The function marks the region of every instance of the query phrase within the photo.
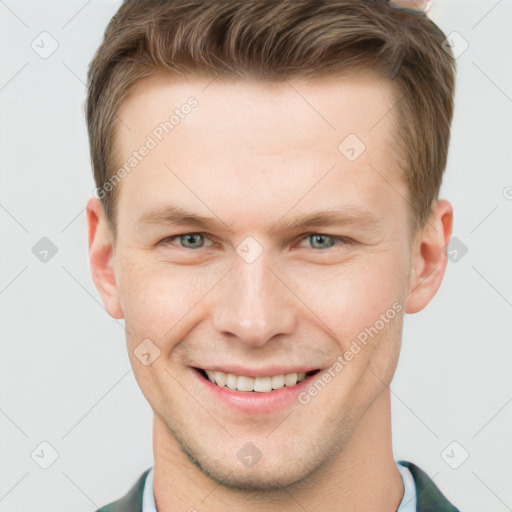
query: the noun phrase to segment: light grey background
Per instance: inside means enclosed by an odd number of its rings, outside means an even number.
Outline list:
[[[94,187],[82,110],[87,66],[119,1],[93,0],[54,1],[0,0],[0,223],[2,238],[0,274],[1,355],[0,362],[0,512],[36,511],[90,511],[124,494],[143,470],[152,465],[151,436],[151,412],[134,379],[126,353],[123,324],[106,315],[88,269],[85,204]],[[512,510],[512,388],[510,366],[512,351],[512,82],[512,0],[434,0],[431,16],[452,39],[459,51],[466,40],[470,47],[458,57],[458,82],[451,151],[442,193],[456,209],[454,234],[469,250],[449,265],[441,291],[424,312],[407,316],[400,365],[392,385],[395,458],[410,460],[420,465],[463,512]],[[50,239],[59,251],[45,263],[39,260],[31,249],[43,237]],[[47,470],[39,466],[50,463],[54,449],[59,456]],[[53,55],[39,55],[51,49],[54,40],[59,44]]]

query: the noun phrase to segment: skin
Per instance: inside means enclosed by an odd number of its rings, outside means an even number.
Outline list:
[[[115,151],[120,167],[154,128],[193,95],[199,105],[118,185],[117,236],[110,231],[100,200],[91,197],[87,205],[90,259],[93,279],[109,315],[125,319],[128,352],[136,380],[154,412],[154,493],[159,512],[195,508],[200,511],[277,510],[396,511],[403,495],[403,485],[392,454],[389,386],[399,358],[404,314],[421,311],[435,295],[443,279],[447,261],[444,249],[452,234],[453,208],[446,199],[434,202],[429,222],[422,231],[411,232],[407,187],[399,172],[392,114],[385,115],[395,100],[390,83],[368,73],[341,78],[271,84],[154,76],[137,84],[122,105]],[[190,367],[235,364],[248,368],[305,364],[326,371],[362,331],[373,324],[395,304],[403,307],[307,406],[297,403],[274,414],[241,413],[212,400]],[[316,210],[350,210],[366,211],[379,221],[372,226],[359,222],[291,229],[286,223]],[[142,224],[139,218],[161,205],[179,205],[213,220],[207,232],[194,225]],[[351,132],[365,142],[366,150],[352,163],[338,151],[338,145]],[[161,352],[151,365],[142,365],[133,352],[143,339],[150,339]],[[261,245],[262,254],[249,265],[235,250],[250,235]],[[247,468],[235,455],[249,441],[263,454],[255,465]],[[203,233],[197,237],[162,239],[189,233]]]

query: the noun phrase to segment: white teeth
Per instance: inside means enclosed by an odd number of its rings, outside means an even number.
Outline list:
[[[214,373],[214,377],[213,382],[217,383],[218,385],[222,387],[226,385],[227,378],[227,374],[223,372],[219,371],[216,371],[212,373]]]
[[[285,385],[288,386],[292,386],[296,384],[297,382],[297,373],[291,373],[285,375]]]
[[[285,384],[285,377],[282,373],[281,375],[272,376],[271,379],[271,384],[273,389],[281,389]]]
[[[242,376],[238,376],[237,381],[237,390],[239,391],[243,391],[248,392],[253,390],[254,386],[254,378],[250,377]]]
[[[230,389],[245,392],[254,392],[266,393],[288,386],[293,386],[305,379],[306,375],[304,372],[298,373],[283,374],[265,377],[256,377],[240,376],[220,371],[204,370],[210,381],[221,387],[227,386]]]
[[[269,392],[272,390],[271,379],[270,377],[258,377],[254,379],[254,388],[253,386],[254,391],[259,392]]]
[[[226,386],[231,389],[234,390],[238,389],[237,388],[237,378],[235,375],[231,374],[227,374]]]

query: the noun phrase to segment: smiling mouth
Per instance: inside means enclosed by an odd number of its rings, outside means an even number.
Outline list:
[[[319,372],[319,369],[303,373],[292,373],[261,377],[252,377],[237,375],[216,370],[205,370],[197,368],[199,372],[205,379],[222,388],[227,388],[234,391],[247,392],[269,393],[281,389],[286,386],[291,387],[296,385]]]

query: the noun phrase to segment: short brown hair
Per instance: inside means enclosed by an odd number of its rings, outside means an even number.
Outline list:
[[[361,68],[374,70],[394,84],[397,100],[393,107],[396,112],[397,138],[404,162],[402,171],[408,186],[412,223],[417,229],[423,227],[428,219],[433,201],[437,199],[447,161],[455,82],[455,62],[448,46],[444,45],[445,35],[424,13],[390,6],[387,0],[126,0],[105,29],[104,39],[89,67],[86,112],[94,177],[114,236],[116,229],[116,187],[103,187],[116,171],[114,146],[120,106],[128,91],[136,82],[159,71],[177,75],[215,76],[276,82],[296,78],[307,79],[350,72]]]

